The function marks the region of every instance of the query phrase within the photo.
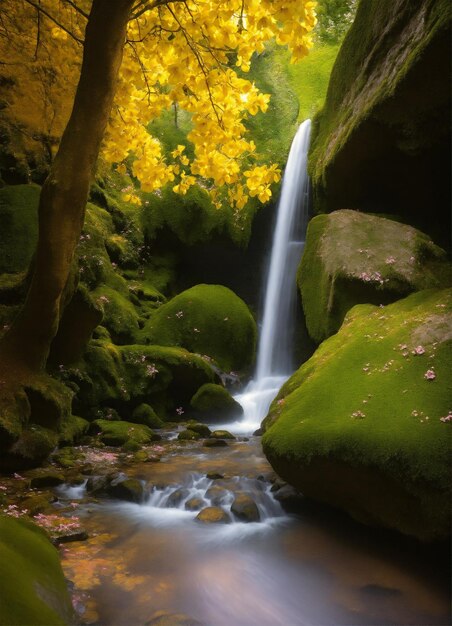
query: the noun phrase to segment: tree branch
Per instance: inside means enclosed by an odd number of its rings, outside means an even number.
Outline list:
[[[78,43],[83,46],[83,40],[78,37],[58,21],[49,13],[45,10],[38,4],[37,4],[32,0],[23,0],[31,6],[32,6],[38,11],[47,17],[55,24],[65,32]]]
[[[76,11],[86,19],[90,18],[89,17],[89,15],[78,6],[77,5],[73,0],[62,0],[74,8],[75,12]]]

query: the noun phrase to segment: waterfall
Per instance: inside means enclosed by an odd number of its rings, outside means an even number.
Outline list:
[[[282,183],[281,194],[278,205],[276,224],[265,291],[263,318],[259,341],[256,371],[254,379],[250,382],[244,392],[234,397],[244,408],[244,417],[242,421],[228,426],[236,432],[250,432],[259,427],[260,423],[267,413],[271,402],[294,369],[293,356],[295,319],[297,300],[296,273],[303,249],[308,217],[309,180],[307,173],[307,156],[309,145],[311,121],[306,119],[300,126],[292,143]]]

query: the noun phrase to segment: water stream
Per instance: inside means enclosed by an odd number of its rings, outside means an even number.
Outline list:
[[[303,250],[308,219],[309,183],[307,172],[307,162],[311,125],[311,120],[306,120],[300,126],[293,140],[284,174],[278,208],[267,279],[265,289],[263,318],[258,347],[256,371],[254,377],[243,392],[234,397],[244,409],[244,418],[229,426],[235,432],[250,433],[257,429],[268,411],[270,405],[282,385],[294,371],[294,340],[297,299],[296,286],[296,272]]]

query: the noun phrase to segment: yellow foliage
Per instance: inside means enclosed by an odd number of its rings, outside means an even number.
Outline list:
[[[138,10],[146,4],[137,2],[136,17],[131,16],[114,106],[103,146],[103,158],[116,165],[119,172],[125,172],[124,159],[133,156],[132,171],[144,191],[156,191],[169,182],[174,182],[173,191],[184,195],[192,185],[198,183],[208,190],[218,207],[223,196],[239,210],[244,207],[250,195],[265,203],[271,196],[270,186],[279,179],[279,172],[274,165],[260,163],[253,143],[246,138],[245,118],[267,110],[270,96],[259,92],[255,84],[236,73],[237,67],[245,73],[249,70],[252,54],[263,51],[266,42],[273,40],[290,48],[294,61],[306,55],[312,44],[310,34],[315,24],[315,2],[303,0],[188,0],[181,2],[167,0],[148,10]],[[60,135],[68,116],[80,65],[82,46],[75,40],[83,38],[85,18],[68,3],[57,0],[41,0],[40,7],[57,20],[52,21],[24,0],[2,0],[2,13],[9,28],[7,36],[0,37],[0,61],[7,53],[14,63],[8,70],[14,76],[20,75],[8,101],[10,113],[19,123],[50,135]],[[185,146],[179,145],[166,160],[158,140],[150,135],[147,129],[150,121],[172,106],[191,114],[192,129],[187,138],[193,145],[193,159],[184,154]],[[89,12],[91,0],[81,0],[77,5],[85,12]],[[139,203],[138,195],[131,193],[127,200]]]

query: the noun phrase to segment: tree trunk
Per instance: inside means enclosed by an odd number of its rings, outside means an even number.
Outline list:
[[[62,137],[59,149],[41,192],[39,206],[39,236],[34,274],[24,307],[11,328],[0,344],[0,364],[14,371],[39,371],[45,367],[51,343],[57,331],[60,315],[61,298],[67,281],[83,225],[87,199],[101,143],[114,98],[117,77],[123,54],[127,23],[134,0],[93,0],[92,6],[86,29],[82,67],[71,116]]]

